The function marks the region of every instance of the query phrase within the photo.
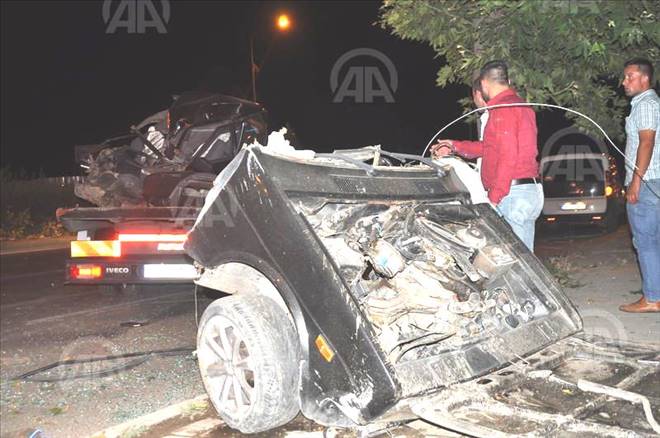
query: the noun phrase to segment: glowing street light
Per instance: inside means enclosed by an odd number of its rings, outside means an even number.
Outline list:
[[[291,25],[291,21],[288,15],[286,14],[280,14],[277,18],[277,26],[279,30],[284,31],[288,30],[289,29]]]

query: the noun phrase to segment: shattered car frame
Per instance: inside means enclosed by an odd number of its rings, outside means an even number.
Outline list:
[[[75,154],[77,160],[86,171],[85,180],[74,187],[77,196],[99,206],[171,206],[190,205],[203,198],[214,176],[230,162],[243,144],[249,144],[255,141],[264,143],[266,139],[267,125],[265,109],[257,103],[229,96],[206,92],[188,92],[177,97],[170,107],[149,117],[130,129],[130,133],[109,139],[98,145],[77,146]]]
[[[319,424],[346,427],[396,423],[420,417],[440,426],[475,436],[523,435],[528,436],[569,435],[626,436],[631,433],[652,434],[653,426],[645,412],[597,391],[645,391],[660,379],[658,352],[636,346],[617,347],[577,337],[583,327],[578,313],[546,269],[488,204],[472,204],[469,192],[449,159],[443,163],[372,149],[369,162],[354,153],[317,154],[313,159],[277,155],[260,146],[245,147],[217,178],[186,244],[186,250],[204,270],[197,284],[233,295],[213,302],[201,318],[198,335],[198,358],[204,384],[219,414],[230,426],[247,433],[270,429],[290,421],[299,411]],[[657,394],[636,395],[659,406]],[[383,157],[404,166],[379,166]]]

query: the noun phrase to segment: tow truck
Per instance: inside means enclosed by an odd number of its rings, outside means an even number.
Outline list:
[[[109,139],[97,145],[86,145],[75,148],[76,160],[87,171],[84,180],[75,187],[76,196],[97,206],[58,210],[55,215],[67,230],[76,234],[76,239],[70,243],[70,256],[66,261],[66,283],[71,284],[129,285],[134,284],[191,282],[198,276],[191,260],[185,253],[183,247],[187,233],[197,218],[206,195],[213,185],[216,175],[230,163],[242,145],[255,141],[266,142],[266,110],[257,103],[215,93],[189,92],[177,97],[170,107],[151,116],[131,128],[130,133]]]

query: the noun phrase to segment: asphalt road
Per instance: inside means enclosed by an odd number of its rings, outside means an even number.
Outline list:
[[[0,437],[27,436],[36,429],[42,430],[44,437],[84,436],[105,428],[204,393],[194,358],[189,354],[154,357],[130,370],[112,373],[103,377],[61,380],[83,374],[101,373],[131,364],[126,360],[61,367],[38,375],[54,382],[24,382],[11,380],[16,376],[60,360],[187,347],[194,348],[196,330],[194,288],[190,286],[152,286],[120,291],[96,287],[64,286],[63,262],[67,253],[63,250],[0,256],[0,396]],[[616,309],[619,303],[637,300],[639,276],[626,227],[622,227],[611,235],[592,235],[591,231],[570,233],[561,241],[557,235],[542,233],[537,242],[537,254],[543,259],[555,258],[563,263],[564,269],[577,284],[564,289],[583,314],[586,331],[611,337],[640,342],[656,342],[660,333],[660,319],[655,315],[623,314]],[[211,299],[201,293],[198,302],[200,314]]]
[[[107,377],[45,382],[27,382],[11,381],[13,377],[60,360],[85,358],[91,355],[111,355],[185,347],[194,348],[196,330],[194,300],[194,288],[190,286],[150,286],[120,291],[92,286],[65,286],[63,264],[67,252],[59,250],[0,257],[2,272],[0,277],[1,409],[0,436],[25,436],[24,432],[40,428],[47,437],[68,436],[81,436],[203,393],[195,361],[188,353],[169,357],[157,356],[127,372],[113,373]],[[103,371],[129,364],[127,359],[107,362],[61,367],[36,376],[54,380]],[[202,295],[199,303],[202,311],[210,300]],[[132,322],[144,324],[136,327]]]
[[[86,436],[98,431],[204,393],[195,360],[189,355],[169,357],[155,357],[135,368],[118,372],[106,377],[45,382],[20,382],[11,378],[61,360],[83,359],[92,355],[115,355],[134,352],[194,346],[196,331],[194,290],[192,286],[151,286],[119,291],[91,286],[68,286],[63,284],[65,250],[28,253],[0,257],[2,272],[0,276],[1,404],[0,437],[28,437],[36,430],[42,431],[41,438]],[[104,363],[64,366],[42,373],[34,377],[58,380],[76,375],[102,372],[127,363],[120,360]],[[293,423],[258,436],[323,436],[321,427],[300,416]],[[414,437],[431,436],[444,437],[458,436],[418,420],[414,429],[406,425],[398,430],[396,436]],[[212,430],[210,436],[227,438],[241,435],[225,427]],[[197,302],[200,314],[213,299],[200,292]],[[134,328],[127,322],[140,322],[145,324]]]

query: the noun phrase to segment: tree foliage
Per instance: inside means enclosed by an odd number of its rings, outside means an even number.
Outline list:
[[[557,104],[582,112],[594,119],[611,135],[622,138],[622,119],[626,106],[625,98],[617,92],[625,60],[634,56],[644,56],[653,62],[660,58],[660,1],[589,0],[385,0],[381,10],[380,24],[400,38],[428,43],[447,62],[437,74],[437,85],[443,87],[451,82],[470,84],[473,73],[489,60],[502,59],[508,61],[512,83],[528,101]],[[583,129],[594,133],[594,127],[586,119],[570,114],[566,115]]]

